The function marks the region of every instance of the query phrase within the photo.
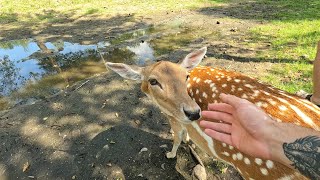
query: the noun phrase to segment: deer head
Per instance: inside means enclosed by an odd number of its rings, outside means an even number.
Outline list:
[[[125,78],[133,80],[141,81],[141,89],[154,103],[158,105],[165,114],[171,117],[175,117],[179,122],[188,124],[195,120],[198,120],[201,116],[201,110],[197,103],[191,99],[187,91],[188,71],[191,70],[199,64],[206,54],[207,48],[204,47],[187,55],[181,62],[177,64],[166,61],[161,61],[151,65],[144,67],[131,66],[123,63],[113,63],[107,62],[106,66]]]

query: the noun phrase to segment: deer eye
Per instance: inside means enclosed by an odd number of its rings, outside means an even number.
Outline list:
[[[188,80],[190,76],[188,75],[187,74],[186,81]]]
[[[158,85],[160,83],[155,79],[149,79],[149,83],[152,85]]]
[[[162,87],[160,83],[155,79],[149,79],[150,86],[151,85],[153,86],[158,85],[162,90]]]

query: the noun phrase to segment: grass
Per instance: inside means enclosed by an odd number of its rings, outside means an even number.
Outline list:
[[[266,40],[271,42],[272,50],[268,51],[261,54],[263,56],[267,55],[279,59],[291,59],[296,61],[307,60],[313,60],[315,56],[315,52],[317,40],[320,40],[320,19],[318,20],[312,20],[310,21],[306,20],[295,22],[287,22],[275,21],[269,24],[257,27],[252,30],[252,36],[257,43]]]
[[[261,78],[264,80],[275,86],[293,93],[301,89],[311,92],[311,74],[312,66],[309,62],[314,59],[316,51],[316,45],[320,38],[320,1],[316,0],[305,1],[303,2],[296,0],[281,0],[277,1],[265,0],[259,0],[256,2],[269,12],[261,13],[270,15],[266,18],[257,18],[260,20],[267,20],[265,24],[252,28],[250,35],[254,43],[252,44],[260,44],[264,42],[270,42],[271,46],[269,49],[260,52],[258,55],[261,58],[277,59],[280,62],[286,61],[286,64],[276,65],[274,69],[270,71],[268,76]]]
[[[310,92],[312,88],[312,65],[304,63],[298,62],[297,63],[293,63],[279,64],[275,65],[271,71],[265,76],[260,78],[260,79],[273,85],[280,89],[293,93],[294,93],[302,89],[303,90],[308,91]]]
[[[75,18],[82,16],[95,14],[104,15],[114,15],[134,13],[134,14],[141,15],[154,14],[160,12],[167,12],[185,9],[199,8],[205,5],[206,0],[168,0],[164,2],[160,0],[133,0],[135,1],[127,0],[70,0],[66,1],[36,0],[0,0],[0,23],[19,22],[41,22],[52,21],[56,22],[66,16]]]

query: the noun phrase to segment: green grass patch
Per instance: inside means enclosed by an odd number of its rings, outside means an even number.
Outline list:
[[[300,90],[303,90],[307,92],[312,92],[312,66],[311,64],[301,63],[289,63],[285,64],[278,64],[274,65],[273,69],[269,71],[269,73],[265,76],[260,78],[261,80],[270,84],[278,88],[289,92],[294,93]]]
[[[252,37],[256,43],[260,43],[262,41],[269,41],[271,44],[271,51],[264,51],[260,56],[270,56],[277,59],[285,59],[300,60],[304,61],[305,60],[309,61],[314,59],[316,50],[316,44],[319,39],[320,41],[320,20],[313,20],[309,21],[305,20],[304,21],[294,22],[286,22],[286,23],[279,21],[273,22],[269,24],[257,27],[252,30]]]
[[[277,1],[267,0],[258,0],[254,7],[258,6],[260,9],[264,9],[261,14],[255,18],[259,20],[264,20],[264,24],[255,27],[251,29],[249,35],[253,43],[249,43],[248,46],[252,47],[267,43],[271,45],[271,46],[260,51],[257,56],[259,58],[273,60],[273,62],[283,62],[280,64],[275,64],[273,69],[266,76],[261,79],[281,89],[294,93],[300,89],[311,92],[312,86],[312,65],[309,63],[314,59],[316,52],[316,45],[320,38],[320,1],[316,0],[305,1],[293,0],[281,0]]]

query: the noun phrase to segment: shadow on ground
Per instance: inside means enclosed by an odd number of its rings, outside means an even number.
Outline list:
[[[20,106],[10,110],[1,112],[0,117],[0,179],[26,179],[30,178],[41,179],[115,179],[119,177],[130,179],[190,179],[191,171],[196,164],[185,145],[179,148],[179,156],[175,159],[166,159],[165,154],[172,146],[170,128],[162,114],[141,93],[138,85],[133,82],[128,82],[114,74],[106,73],[106,74],[90,78],[86,84],[78,83],[68,89],[63,93],[31,105]],[[147,151],[139,152],[143,148],[147,148]]]
[[[202,14],[215,16],[219,15],[222,17],[228,17],[240,19],[253,20],[266,20],[270,21],[275,20],[280,20],[283,22],[289,22],[303,20],[317,20],[320,18],[320,14],[316,12],[318,12],[320,8],[320,2],[317,0],[311,0],[303,2],[295,0],[278,1],[266,0],[244,1],[237,1],[227,0],[225,5],[223,6],[205,7],[198,10]]]
[[[20,22],[17,24],[12,23],[7,25],[3,24],[0,34],[0,41],[6,41],[16,39],[32,38],[39,39],[46,42],[49,41],[61,40],[71,42],[81,42],[84,44],[93,44],[114,37],[116,34],[123,33],[137,29],[147,28],[149,24],[134,16],[134,14],[110,16],[101,17],[94,14],[90,15],[86,15],[79,17],[74,17],[76,12],[63,13],[52,10],[49,12],[42,14],[36,15],[35,19],[39,19],[41,20],[49,18],[53,20],[40,23],[34,22],[31,20],[27,22]]]

